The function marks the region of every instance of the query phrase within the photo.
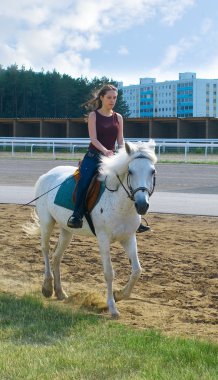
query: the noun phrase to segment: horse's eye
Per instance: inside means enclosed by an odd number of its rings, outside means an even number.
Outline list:
[[[129,168],[128,173],[130,175],[132,175],[132,172]]]

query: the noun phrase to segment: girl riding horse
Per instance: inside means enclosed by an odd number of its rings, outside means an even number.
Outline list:
[[[85,203],[87,191],[93,177],[98,171],[99,166],[102,155],[108,157],[113,155],[115,151],[115,145],[117,141],[118,148],[124,147],[123,128],[123,119],[121,115],[113,111],[118,95],[118,91],[116,87],[110,84],[106,84],[100,89],[95,97],[86,103],[87,107],[93,106],[95,110],[89,113],[88,120],[88,131],[91,142],[87,152],[83,159],[80,168],[80,178],[77,187],[77,193],[74,211],[68,220],[67,225],[72,228],[82,228],[84,215],[86,210],[86,205]],[[151,228],[144,226],[141,223],[137,232],[143,232]]]

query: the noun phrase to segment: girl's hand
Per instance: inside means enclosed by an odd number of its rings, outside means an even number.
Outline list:
[[[104,151],[104,155],[108,157],[113,156],[113,154],[114,154],[112,150],[107,150],[107,149]]]

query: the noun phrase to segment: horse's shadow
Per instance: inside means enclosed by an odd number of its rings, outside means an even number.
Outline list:
[[[79,325],[89,326],[99,324],[103,317],[90,309],[90,313],[85,313],[81,310],[73,311],[68,307],[60,307],[53,303],[48,305],[44,303],[40,297],[36,295],[27,295],[19,298],[14,295],[6,293],[0,293],[0,315],[1,327],[4,331],[4,336],[17,343],[49,345],[70,335],[74,328],[79,328]]]

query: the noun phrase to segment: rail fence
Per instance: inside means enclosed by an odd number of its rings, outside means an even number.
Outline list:
[[[9,156],[14,157],[25,157],[34,158],[43,157],[56,159],[61,158],[69,159],[78,158],[82,155],[90,143],[90,139],[86,138],[36,138],[0,138],[0,158]],[[156,147],[156,152],[159,161],[170,160],[181,161],[185,162],[192,161],[214,161],[218,162],[218,139],[155,139]],[[134,142],[139,141],[147,141],[149,139],[131,138],[126,140]]]

